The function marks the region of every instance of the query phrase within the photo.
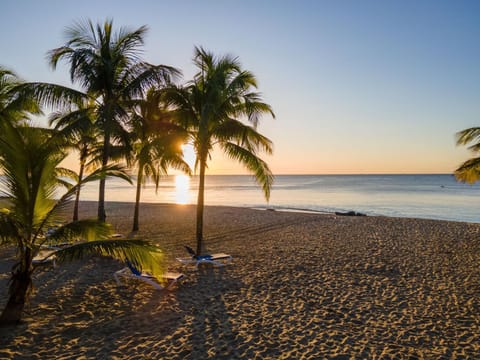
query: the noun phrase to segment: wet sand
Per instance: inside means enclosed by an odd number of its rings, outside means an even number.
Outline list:
[[[27,309],[23,323],[14,328],[0,328],[0,358],[17,359],[349,359],[475,359],[480,352],[480,224],[380,217],[359,217],[277,212],[225,207],[207,207],[205,214],[205,246],[210,252],[227,252],[233,256],[233,262],[222,268],[203,267],[196,271],[175,261],[175,257],[186,256],[183,245],[195,246],[195,208],[191,206],[143,204],[141,210],[140,237],[154,241],[163,249],[169,270],[182,272],[187,276],[173,291],[159,292],[147,284],[133,280],[119,287],[115,282],[112,274],[124,266],[115,260],[99,258],[44,268],[35,275],[36,290]],[[106,219],[114,225],[114,232],[128,234],[132,224],[133,204],[108,203]],[[6,302],[8,273],[13,261],[13,251],[3,247],[0,251],[0,305]],[[96,216],[95,203],[83,202],[81,216]]]

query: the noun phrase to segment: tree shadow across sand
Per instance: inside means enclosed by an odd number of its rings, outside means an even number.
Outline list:
[[[226,296],[234,296],[237,291],[239,295],[242,282],[229,276],[227,268],[215,268],[209,265],[199,267],[196,284],[192,284],[188,292],[182,292],[178,294],[178,300],[182,311],[185,315],[185,326],[189,328],[189,334],[185,345],[188,350],[188,359],[205,359],[209,358],[222,359],[237,359],[242,357],[237,350],[243,341],[241,337],[232,326]]]
[[[26,308],[28,312],[21,324],[7,329],[0,329],[1,335],[0,359],[4,354],[7,358],[22,359],[34,359],[72,357],[84,355],[88,358],[109,358],[113,354],[121,357],[118,348],[124,338],[135,336],[135,327],[140,318],[153,318],[158,309],[149,307],[149,303],[160,299],[158,292],[152,291],[148,292],[148,287],[144,286],[139,290],[137,286],[118,287],[111,276],[119,264],[107,259],[93,258],[83,263],[73,263],[53,269],[43,268],[35,275],[36,291],[30,305]],[[142,328],[145,332],[152,329]],[[133,322],[132,328],[128,325]],[[165,317],[169,317],[167,311]]]

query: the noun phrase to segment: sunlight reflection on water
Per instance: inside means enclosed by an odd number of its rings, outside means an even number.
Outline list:
[[[189,176],[185,175],[176,175],[175,178],[175,203],[183,205],[191,203],[190,202],[190,180]]]

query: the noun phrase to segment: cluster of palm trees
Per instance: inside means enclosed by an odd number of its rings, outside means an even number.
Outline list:
[[[108,235],[105,207],[105,185],[108,177],[116,176],[132,182],[128,172],[136,171],[137,190],[132,231],[139,229],[139,208],[142,184],[150,178],[158,186],[161,177],[171,168],[177,168],[191,175],[192,171],[182,157],[182,144],[190,142],[196,151],[199,186],[197,209],[197,254],[202,253],[205,173],[213,148],[218,146],[231,158],[243,164],[250,170],[268,198],[274,177],[268,166],[257,154],[262,151],[272,153],[272,142],[255,129],[262,115],[274,115],[270,106],[261,100],[254,74],[243,70],[237,59],[230,56],[217,57],[201,48],[195,48],[194,63],[199,70],[193,79],[182,85],[177,85],[181,72],[173,67],[146,63],[141,58],[141,49],[147,28],[141,27],[133,31],[121,28],[114,32],[112,20],[107,20],[102,24],[76,23],[66,31],[67,40],[64,45],[49,52],[48,57],[54,69],[61,60],[67,63],[74,88],[45,83],[22,82],[11,72],[0,67],[0,166],[3,172],[3,189],[9,205],[0,212],[0,237],[3,242],[15,243],[18,251],[18,260],[12,270],[9,301],[0,318],[0,324],[19,321],[30,290],[34,268],[32,259],[44,243],[54,244],[81,238],[88,241],[65,247],[54,254],[60,260],[77,258],[92,252],[132,261],[154,272],[159,270],[159,249],[145,240],[105,240]],[[98,215],[96,220],[79,219],[78,204],[82,185],[91,181],[99,181]],[[75,198],[73,221],[62,225],[52,233],[46,233],[66,203]],[[39,114],[42,106],[55,110],[50,116],[50,129],[29,126],[28,114]],[[61,168],[60,163],[72,149],[79,155],[79,173]],[[64,194],[58,198],[59,189],[64,189]]]

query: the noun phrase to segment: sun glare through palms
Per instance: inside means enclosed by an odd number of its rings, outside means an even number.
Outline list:
[[[180,174],[175,176],[175,203],[183,205],[190,203],[190,177],[187,175],[182,175]],[[196,157],[194,149],[192,145],[187,143],[188,144],[182,144],[181,148],[183,152],[183,156],[185,161],[192,170],[193,171],[195,164]]]
[[[182,145],[181,146],[183,152],[183,156],[185,161],[193,171],[194,169],[196,158],[195,149],[194,151],[193,145],[187,143]]]
[[[189,204],[190,202],[190,180],[189,176],[185,175],[176,175],[175,178],[175,203],[178,204],[182,205]]]

